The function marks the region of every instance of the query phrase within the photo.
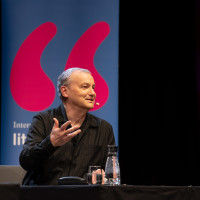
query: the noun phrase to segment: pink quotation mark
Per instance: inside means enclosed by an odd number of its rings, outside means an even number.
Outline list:
[[[104,105],[108,98],[109,94],[109,92],[107,84],[100,74],[99,74],[94,65],[94,56],[96,52],[97,49],[110,32],[110,28],[108,24],[104,22],[99,22],[90,27],[80,38],[75,45],[72,50],[66,64],[65,70],[71,67],[81,66],[79,67],[84,68],[90,70],[94,78],[94,80],[96,84],[95,91],[97,95],[96,100],[99,104],[98,106],[96,105],[89,111],[93,111],[100,108]]]
[[[41,55],[45,48],[55,35],[57,31],[55,24],[49,22],[41,25],[37,28],[28,36],[19,49],[14,60],[11,71],[10,78],[10,86],[12,95],[16,103],[21,107],[26,110],[31,111],[40,111],[45,109],[49,107],[53,102],[55,98],[55,87],[50,78],[46,75],[41,66],[40,61]],[[109,92],[107,84],[103,78],[100,75],[96,69],[93,62],[95,53],[97,49],[110,32],[110,28],[108,24],[104,22],[99,22],[90,27],[80,38],[75,45],[71,52],[66,64],[65,70],[70,67],[77,67],[86,68],[90,70],[94,78],[96,85],[97,85],[95,89],[97,96],[96,102],[99,102],[100,106],[95,106],[92,110],[96,110],[103,106],[106,102],[109,96]]]

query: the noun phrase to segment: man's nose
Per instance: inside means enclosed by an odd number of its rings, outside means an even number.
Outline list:
[[[90,88],[89,95],[96,96],[96,94],[93,88]]]

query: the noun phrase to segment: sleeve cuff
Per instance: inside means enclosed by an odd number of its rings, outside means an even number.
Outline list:
[[[46,152],[50,155],[56,151],[59,147],[54,147],[51,142],[50,137],[50,135],[46,137],[41,143],[41,147],[44,149],[45,149]]]

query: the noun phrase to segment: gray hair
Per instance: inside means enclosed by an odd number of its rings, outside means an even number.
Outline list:
[[[62,101],[63,99],[63,97],[60,90],[61,86],[66,85],[64,86],[68,86],[69,84],[69,79],[71,75],[74,71],[78,71],[83,72],[92,73],[89,70],[81,68],[75,67],[77,68],[70,68],[66,70],[63,72],[62,73],[58,78],[57,83],[57,89],[59,96],[61,99]]]

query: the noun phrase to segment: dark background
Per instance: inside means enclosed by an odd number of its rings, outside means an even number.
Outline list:
[[[193,0],[148,1],[132,1],[131,5],[124,1],[120,1],[120,35],[119,58],[119,150],[119,157],[121,169],[122,183],[137,185],[200,185],[200,139],[198,123],[198,107],[196,69],[195,63],[196,41],[195,37],[196,29],[195,23],[199,20],[195,18],[195,12],[196,6]]]

